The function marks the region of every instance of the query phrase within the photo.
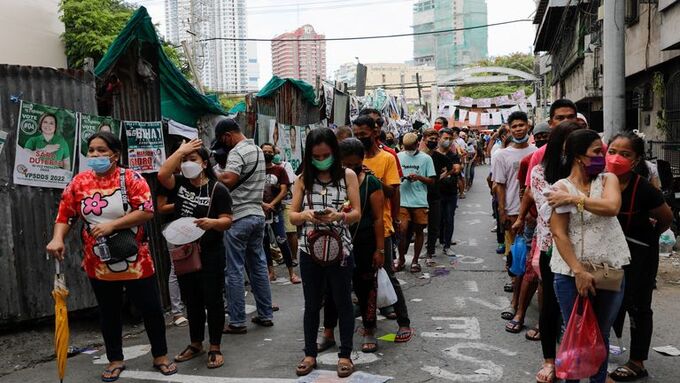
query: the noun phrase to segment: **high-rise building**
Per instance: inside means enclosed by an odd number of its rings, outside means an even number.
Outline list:
[[[305,25],[292,32],[288,32],[275,37],[271,43],[272,59],[272,70],[273,74],[282,77],[288,77],[303,80],[311,84],[315,84],[317,75],[324,79],[326,76],[326,50],[325,35],[316,33],[314,29],[311,25]]]
[[[478,28],[445,33],[419,35],[414,37],[414,59],[417,64],[425,64],[434,65],[437,72],[437,81],[442,81],[455,72],[478,61],[486,58],[488,54],[488,39],[487,28]],[[486,0],[418,0],[413,7],[413,29],[414,33],[454,29],[460,29],[487,24],[487,7]]]
[[[433,66],[425,65],[416,65],[412,62],[405,63],[363,63],[366,67],[367,72],[365,89],[369,92],[377,88],[383,88],[391,95],[403,95],[408,102],[418,103],[429,98],[431,91],[431,86],[435,81],[435,70]],[[341,65],[338,69],[334,71],[334,80],[337,81],[347,83],[348,87],[353,88],[356,86],[356,75],[357,63],[346,63]],[[420,97],[417,86],[418,82],[421,84]]]
[[[174,44],[181,44],[182,40],[188,43],[202,84],[206,89],[222,92],[245,92],[255,90],[252,85],[251,77],[257,77],[257,73],[251,75],[248,70],[253,66],[250,60],[254,58],[256,66],[257,62],[255,47],[249,48],[245,41],[227,40],[219,38],[236,39],[242,39],[246,37],[246,0],[165,0],[166,20],[166,38]]]

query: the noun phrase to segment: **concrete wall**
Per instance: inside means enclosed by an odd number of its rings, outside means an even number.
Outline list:
[[[60,39],[60,35],[64,32],[64,26],[58,18],[58,8],[59,0],[27,0],[17,1],[3,0],[0,9],[0,60],[1,64],[11,64],[63,68],[67,66],[66,57],[64,51],[64,46]]]
[[[419,73],[420,78],[421,90],[424,102],[427,99],[425,94],[429,95],[431,85],[435,80],[435,71],[434,67],[428,66],[415,66],[407,64],[395,63],[377,63],[373,64],[365,64],[367,67],[367,76],[366,83],[367,89],[373,89],[378,86],[389,85],[388,94],[397,95],[401,93],[401,89],[394,89],[399,87],[398,85],[403,83],[405,88],[412,88],[410,89],[404,89],[405,98],[409,101],[418,101],[418,91],[416,87],[416,73]]]
[[[626,67],[625,71],[626,77],[630,76],[667,61],[673,58],[680,56],[680,50],[661,51],[661,42],[662,16],[657,10],[657,5],[641,4],[639,14],[639,20],[635,23],[626,28],[626,38],[625,42],[626,56]],[[664,11],[663,22],[665,28],[677,36],[677,26],[680,25],[680,12],[675,12],[676,16],[675,20],[671,17],[672,13],[669,8]],[[680,8],[680,5],[676,4],[671,8]],[[651,6],[651,12],[648,11]]]

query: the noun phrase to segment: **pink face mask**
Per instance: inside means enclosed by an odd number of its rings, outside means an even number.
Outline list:
[[[606,154],[606,171],[614,174],[620,176],[626,174],[632,170],[632,161],[618,154]]]

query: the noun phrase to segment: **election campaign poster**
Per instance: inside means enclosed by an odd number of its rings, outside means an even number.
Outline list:
[[[101,132],[108,132],[119,138],[121,133],[121,122],[110,117],[105,117],[97,116],[81,113],[80,116],[79,143],[79,164],[78,171],[80,172],[90,169],[87,165],[88,141],[93,134]]]
[[[124,121],[123,125],[127,142],[128,150],[128,165],[130,169],[143,173],[150,173],[157,172],[166,158],[164,144],[162,122],[144,122]]]
[[[78,121],[76,112],[61,108],[38,104],[21,100],[17,129],[17,143],[13,175],[14,183],[20,185],[54,188],[63,188],[71,181],[75,155],[77,126]]]

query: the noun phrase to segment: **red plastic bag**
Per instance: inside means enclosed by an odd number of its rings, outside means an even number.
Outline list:
[[[596,374],[608,355],[599,327],[596,316],[589,298],[578,296],[576,300],[556,358],[556,377],[560,379],[571,379],[575,380],[590,377]]]

